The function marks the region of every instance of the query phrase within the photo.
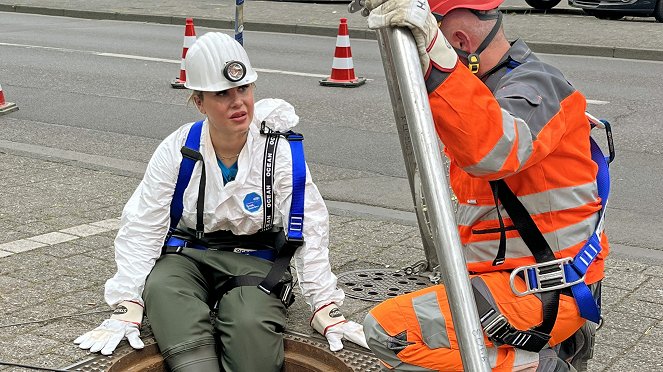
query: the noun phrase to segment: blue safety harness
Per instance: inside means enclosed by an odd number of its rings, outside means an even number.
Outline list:
[[[235,252],[274,261],[272,267],[266,278],[245,275],[230,278],[217,292],[219,299],[227,292],[238,286],[255,285],[266,293],[278,296],[288,307],[294,300],[291,283],[279,283],[296,249],[303,244],[304,201],[306,178],[306,166],[303,145],[303,136],[292,131],[284,132],[275,132],[266,127],[263,121],[260,132],[268,137],[266,142],[263,181],[263,198],[265,202],[263,206],[264,222],[261,232],[269,232],[273,227],[273,173],[279,137],[286,138],[290,146],[292,158],[292,197],[285,242],[269,249],[240,249]],[[170,229],[164,245],[163,253],[181,253],[185,248],[204,249],[210,248],[209,241],[205,239],[203,219],[205,183],[206,183],[205,164],[199,150],[203,121],[201,120],[191,126],[184,145],[181,149],[182,159],[170,209]],[[195,163],[201,161],[202,170],[197,203],[197,222],[194,235],[177,228],[183,212],[183,194],[190,181]],[[243,236],[235,236],[225,231],[224,237],[230,235],[238,241],[242,241]],[[210,237],[217,233],[210,233]]]
[[[596,180],[602,207],[599,213],[599,219],[592,234],[584,245],[573,258],[567,257],[558,260],[529,213],[503,180],[490,181],[496,204],[499,200],[508,214],[522,239],[529,248],[537,264],[518,267],[511,272],[510,284],[514,294],[521,296],[537,292],[542,302],[543,319],[541,324],[528,330],[519,330],[510,325],[507,319],[494,308],[475,287],[474,292],[478,310],[484,330],[489,338],[498,344],[506,344],[529,351],[538,352],[547,344],[557,316],[561,291],[569,287],[582,317],[595,323],[600,323],[600,297],[595,299],[589,287],[583,280],[589,267],[601,251],[600,239],[610,188],[609,164],[615,156],[610,125],[607,121],[602,120],[596,123],[591,123],[592,127],[600,125],[606,129],[609,156],[605,156],[593,138],[589,137],[592,160],[598,165]],[[498,217],[502,232],[498,253],[493,265],[497,266],[503,263],[506,249],[506,241],[502,219],[497,208]],[[521,64],[510,59],[506,63],[507,74]],[[518,276],[524,279],[526,286],[524,291],[517,289],[515,283]]]

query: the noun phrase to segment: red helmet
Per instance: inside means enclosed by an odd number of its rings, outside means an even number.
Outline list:
[[[428,0],[432,12],[442,15],[445,15],[452,10],[459,8],[464,8],[466,9],[483,11],[497,8],[505,0],[432,0]]]

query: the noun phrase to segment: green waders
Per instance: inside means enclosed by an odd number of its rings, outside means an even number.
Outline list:
[[[266,276],[271,267],[271,262],[258,258],[231,252],[185,248],[182,253],[164,255],[158,259],[147,280],[143,296],[147,316],[164,359],[172,372],[208,372],[223,371],[227,372],[280,371],[284,360],[283,332],[285,325],[285,307],[279,299],[263,292],[255,286],[236,287],[221,298],[215,320],[210,321],[210,310],[216,301],[216,291],[229,277],[243,275]]]

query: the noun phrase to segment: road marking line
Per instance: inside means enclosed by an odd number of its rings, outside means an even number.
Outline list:
[[[300,76],[308,77],[325,78],[329,77],[329,75],[316,74],[308,73],[296,72],[279,70],[267,69],[258,68],[254,68],[256,71],[261,72],[269,73],[282,74]]]
[[[604,105],[611,103],[607,101],[595,100],[591,99],[587,99],[586,101],[588,104],[603,105]]]
[[[87,237],[119,229],[120,218],[113,218],[71,227],[48,233],[4,243],[0,243],[0,258],[8,257],[12,255],[29,251],[39,248],[50,246],[66,242],[70,242],[85,237]]]
[[[113,53],[90,51],[81,50],[66,48],[53,47],[33,45],[24,44],[6,43],[0,42],[0,46],[4,46],[21,47],[29,49],[42,49],[73,53],[78,53],[89,54],[106,57],[127,59],[175,64],[181,64],[181,60],[176,60],[152,57],[133,55]],[[291,71],[257,68],[253,68],[258,72],[289,75],[306,77],[325,78],[330,76],[328,75]]]
[[[120,58],[138,60],[158,62],[171,63],[176,64],[180,64],[182,60],[174,60],[158,58],[141,56],[122,54],[111,53],[95,52],[90,52],[90,53],[101,56]]]

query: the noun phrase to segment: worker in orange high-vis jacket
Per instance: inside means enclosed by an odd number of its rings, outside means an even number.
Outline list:
[[[486,343],[490,364],[494,371],[569,371],[593,342],[593,331],[600,320],[600,281],[604,275],[604,260],[608,253],[607,237],[602,232],[603,208],[597,185],[597,164],[590,155],[590,126],[585,114],[586,100],[566,79],[559,70],[539,60],[522,40],[509,43],[502,28],[502,15],[497,9],[502,0],[365,0],[364,11],[370,28],[409,27],[417,44],[436,130],[451,161],[450,182],[459,204],[456,218]],[[371,310],[363,324],[368,344],[387,369],[403,371],[463,371],[462,363],[444,286],[439,285],[387,300]]]

